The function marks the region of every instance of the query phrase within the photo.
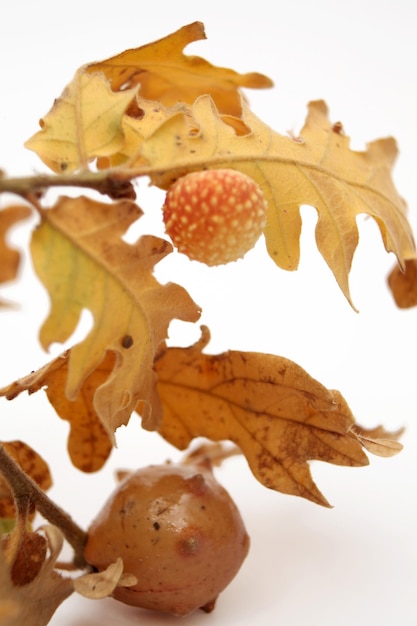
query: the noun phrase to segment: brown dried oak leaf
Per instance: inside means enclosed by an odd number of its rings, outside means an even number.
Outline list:
[[[209,339],[206,328],[200,342],[188,348],[168,348],[156,358],[155,369],[158,376],[158,389],[164,408],[162,423],[158,430],[165,439],[180,449],[185,449],[193,438],[202,436],[214,441],[229,440],[235,443],[244,454],[255,477],[267,487],[288,494],[300,496],[325,506],[330,506],[313,481],[308,462],[314,459],[344,466],[362,466],[368,464],[360,439],[352,430],[355,422],[347,403],[338,391],[328,390],[294,362],[282,357],[267,354],[230,351],[216,355],[203,354],[202,350]]]
[[[50,402],[59,416],[70,423],[70,430],[67,447],[73,465],[84,472],[94,472],[100,470],[108,458],[113,447],[112,439],[99,418],[94,408],[94,397],[96,389],[106,382],[115,365],[115,353],[108,352],[103,360],[84,381],[77,396],[74,400],[69,400],[65,392],[68,373],[68,363],[71,351],[69,350],[38,370],[16,381],[0,390],[0,394],[11,400],[24,391],[32,393],[44,388]]]
[[[19,251],[11,247],[7,240],[7,236],[11,228],[18,222],[27,218],[31,215],[31,211],[29,207],[22,205],[8,207],[0,211],[0,283],[4,283],[16,279],[21,258]],[[0,306],[5,305],[0,299]]]
[[[392,293],[396,305],[400,308],[409,308],[417,306],[417,259],[406,260],[404,268],[401,268],[397,263],[388,276],[388,285]]]
[[[9,441],[1,443],[10,457],[11,457],[17,462],[27,475],[35,481],[39,487],[45,491],[49,489],[52,484],[52,480],[48,465],[42,457],[32,448],[27,444],[21,441]],[[6,481],[0,473],[0,519],[8,520],[15,518],[15,511],[14,498],[10,489]],[[35,512],[33,507],[28,518],[33,519]]]

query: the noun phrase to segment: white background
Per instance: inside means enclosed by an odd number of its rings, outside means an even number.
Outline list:
[[[398,311],[386,286],[386,277],[395,260],[385,253],[378,230],[372,220],[360,220],[361,240],[352,271],[352,296],[360,314],[351,310],[314,245],[315,210],[303,208],[302,263],[297,273],[286,273],[276,268],[267,255],[262,241],[242,262],[214,270],[181,259],[161,266],[158,276],[182,283],[204,310],[203,320],[212,330],[211,353],[232,349],[272,352],[293,359],[329,388],[339,388],[361,424],[368,427],[381,423],[392,430],[406,425],[403,453],[391,459],[370,458],[370,466],[354,470],[313,462],[313,478],[335,508],[325,509],[299,499],[265,490],[251,475],[243,459],[230,460],[217,474],[238,503],[252,539],[251,552],[238,576],[220,599],[211,616],[198,612],[180,620],[184,626],[253,626],[335,626],[390,625],[413,626],[417,625],[417,523],[416,332],[417,310]],[[22,145],[38,128],[38,123],[79,66],[155,40],[194,20],[204,21],[208,40],[193,44],[186,51],[240,72],[260,71],[274,79],[275,89],[247,93],[253,111],[279,132],[298,131],[303,123],[308,100],[326,99],[333,122],[342,121],[355,149],[363,149],[368,140],[395,135],[401,152],[393,175],[398,188],[409,204],[411,222],[417,226],[417,121],[417,62],[416,47],[417,5],[408,0],[337,3],[327,0],[261,1],[246,3],[207,2],[143,3],[136,1],[65,3],[47,0],[3,2],[0,17],[0,167],[17,176],[46,170],[37,157]],[[115,467],[134,467],[179,458],[180,453],[141,428],[137,417],[118,434],[118,448],[100,473],[86,476],[71,466],[66,451],[67,424],[56,417],[42,392],[1,403],[1,440],[24,438],[48,460],[56,483],[49,494],[86,528],[113,485]],[[48,310],[48,299],[25,260],[19,284],[2,289],[3,296],[21,302],[19,311],[1,313],[0,385],[6,384],[50,360],[40,349],[36,334]],[[176,625],[178,618],[135,610],[111,600],[95,602],[73,596],[57,611],[51,623],[55,626],[84,626],[141,624]],[[137,200],[147,214],[142,226],[159,235],[161,194],[140,183]],[[171,328],[171,344],[188,345],[198,337],[198,328],[176,323]],[[13,240],[24,247],[31,229],[27,226],[14,231]],[[2,197],[2,207],[17,199]],[[63,346],[54,346],[52,353],[57,354]]]

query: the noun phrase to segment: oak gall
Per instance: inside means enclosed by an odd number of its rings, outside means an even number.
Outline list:
[[[121,556],[124,562],[124,571],[135,575],[138,582],[134,587],[118,587],[113,594],[115,598],[127,604],[148,609],[166,612],[181,616],[200,608],[208,612],[213,610],[217,597],[237,574],[248,552],[249,538],[238,510],[227,491],[217,482],[210,470],[200,465],[168,464],[143,468],[125,478],[113,493],[89,528],[85,555],[86,561],[101,571]]]

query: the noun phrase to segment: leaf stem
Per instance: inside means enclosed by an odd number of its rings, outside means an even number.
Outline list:
[[[80,528],[72,519],[68,514],[55,504],[23,470],[15,460],[11,458],[2,444],[0,444],[0,470],[9,484],[15,498],[16,508],[18,512],[27,507],[28,500],[33,504],[41,515],[52,524],[58,527],[62,532],[65,538],[74,550],[74,564],[79,568],[84,568],[87,564],[84,557],[84,549],[87,538],[87,533]]]

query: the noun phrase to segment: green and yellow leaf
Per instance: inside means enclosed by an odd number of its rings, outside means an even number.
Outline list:
[[[158,345],[166,338],[169,322],[175,318],[187,321],[196,321],[201,313],[184,288],[172,283],[161,285],[153,276],[154,265],[166,256],[172,249],[168,242],[152,236],[144,236],[131,246],[120,239],[130,224],[141,216],[142,212],[132,201],[126,200],[110,204],[99,203],[83,196],[75,199],[64,197],[59,200],[54,208],[43,212],[41,224],[33,234],[31,250],[35,270],[50,294],[51,304],[50,312],[40,331],[40,342],[46,350],[54,342],[66,342],[74,332],[83,309],[88,309],[94,317],[93,327],[86,337],[71,350],[65,392],[68,399],[75,400],[85,381],[100,366],[108,351],[114,354],[115,364],[107,380],[94,391],[94,408],[111,437],[119,426],[126,423],[138,402],[143,400],[147,404],[149,417],[154,423],[158,422],[159,409],[153,393],[154,379],[152,364]]]

